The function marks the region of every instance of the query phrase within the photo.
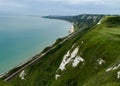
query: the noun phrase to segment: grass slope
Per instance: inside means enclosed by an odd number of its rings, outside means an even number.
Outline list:
[[[0,81],[0,86],[14,86],[12,85],[7,83],[1,80]]]
[[[28,67],[25,70],[26,73],[25,80],[21,80],[18,75],[9,82],[10,84],[11,82],[12,86],[120,86],[120,79],[117,79],[117,72],[120,71],[120,70],[119,66],[117,69],[106,72],[107,69],[113,66],[118,66],[116,65],[120,64],[120,17],[110,16],[112,17],[107,16],[109,17],[105,17],[100,24],[95,26],[89,32],[87,28],[87,30],[88,31],[83,37],[83,33],[84,33],[87,31],[86,30],[83,31],[74,38],[68,41],[61,45],[57,46],[57,48],[53,50],[45,56],[39,60],[39,61]],[[59,75],[60,73],[60,79],[59,77],[56,81],[55,79],[56,71],[57,71],[60,64],[63,59],[63,56],[70,50],[73,45],[76,45],[72,48],[71,52],[77,47],[79,46],[79,50],[77,54],[79,56],[80,56],[85,59],[85,64],[79,63],[76,67],[72,67],[72,62],[69,62],[66,66],[66,70],[62,71],[58,71]],[[98,61],[99,59],[103,59],[105,61],[101,66]]]
[[[102,21],[100,25],[96,25],[93,29],[93,30],[88,33],[79,40],[76,43],[76,45],[80,47],[79,52],[78,54],[85,59],[85,64],[83,67],[82,64],[80,64],[76,67],[74,68],[70,66],[69,66],[67,70],[63,71],[60,78],[57,80],[55,80],[51,86],[120,86],[120,79],[117,79],[117,72],[120,71],[120,68],[117,69],[112,71],[106,72],[107,71],[105,70],[114,65],[118,65],[120,62],[120,17],[105,17],[103,21]],[[105,62],[105,64],[99,66],[98,59],[102,58]],[[84,42],[81,46],[81,41],[85,41]]]

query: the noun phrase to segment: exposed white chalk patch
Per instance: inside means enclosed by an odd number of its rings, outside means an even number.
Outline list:
[[[119,79],[120,77],[120,71],[118,71],[117,74],[117,79]]]
[[[85,41],[81,41],[81,44],[85,43],[83,42]]]
[[[76,49],[75,47],[75,50],[71,53],[71,57],[69,58],[73,58],[77,55],[79,48],[78,46]]]
[[[65,56],[64,54],[63,60],[60,65],[59,68],[60,69],[63,71],[65,69],[65,65],[69,62],[68,61],[67,59],[70,54],[70,52],[69,50]]]
[[[55,77],[56,81],[59,77],[60,79],[60,75],[56,74]]]
[[[100,25],[103,19],[102,19],[97,23],[99,26],[99,23]]]
[[[105,64],[105,60],[104,60],[101,58],[97,60],[99,65]]]
[[[85,63],[82,64],[85,65]]]
[[[106,69],[106,72],[108,72],[112,70],[112,66],[111,68]]]
[[[74,47],[76,43],[75,42],[72,46],[73,49]]]
[[[72,64],[73,67],[76,67],[80,62],[84,62],[84,59],[82,57],[78,56],[76,56]]]
[[[115,70],[119,68],[120,66],[120,64],[116,65],[118,66],[113,66],[107,69],[106,68],[106,72],[113,70]]]
[[[20,74],[19,76],[23,81],[25,78],[25,76],[26,74],[24,69]]]
[[[75,59],[76,54],[77,55],[79,48],[78,46],[77,49],[76,47],[70,55],[70,51],[69,50],[65,56],[64,54],[63,60],[60,65],[58,69],[61,69],[62,71],[67,68],[65,68],[66,64],[68,64],[74,57]],[[69,57],[69,58],[68,59],[68,57]]]
[[[119,68],[120,66],[120,64],[116,65],[118,66],[113,67],[113,70],[115,70]]]

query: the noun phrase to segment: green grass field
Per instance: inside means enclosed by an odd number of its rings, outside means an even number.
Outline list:
[[[73,39],[69,40],[63,44],[58,46],[53,50],[42,58],[37,62],[30,66],[25,69],[26,75],[24,80],[21,80],[18,75],[8,83],[12,85],[2,85],[6,83],[1,82],[0,85],[1,86],[120,86],[120,80],[118,77],[118,72],[120,71],[120,67],[118,66],[120,63],[120,17],[112,16],[106,16],[102,21],[100,24],[98,24],[93,27],[83,31],[75,37]],[[71,54],[73,52],[76,47],[78,47],[79,45],[79,49],[77,55],[78,56],[80,56],[85,59],[84,66],[82,62],[81,62],[75,67],[72,66],[72,63],[75,58],[75,56],[66,66],[65,65],[66,69],[62,71],[60,69],[58,70],[59,67],[62,61],[65,54],[70,50]],[[55,79],[55,75],[57,74],[61,75],[60,76],[56,81]],[[108,71],[105,71],[109,68],[112,68],[110,67],[115,68],[114,70],[112,69]],[[104,61],[100,63],[100,60],[102,60]],[[67,59],[70,58],[69,56]],[[85,35],[82,34],[84,33]]]

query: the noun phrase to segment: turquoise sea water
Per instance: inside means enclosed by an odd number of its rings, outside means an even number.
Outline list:
[[[63,37],[67,35],[68,35],[68,30],[71,26],[71,24],[65,21],[59,20],[50,19],[46,19],[36,16],[16,16],[0,15],[0,73],[2,73],[7,72],[7,71],[25,61],[33,56],[38,53],[47,46],[51,45],[57,38]]]

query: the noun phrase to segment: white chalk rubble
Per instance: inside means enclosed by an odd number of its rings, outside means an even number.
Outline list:
[[[19,76],[23,81],[25,78],[25,76],[26,74],[24,69],[20,74]]]
[[[81,41],[81,44],[85,43],[83,42],[85,41]]]
[[[105,60],[104,60],[101,58],[100,58],[97,60],[99,65],[105,64]]]
[[[59,68],[60,69],[63,71],[65,69],[65,65],[69,62],[69,59],[67,59],[70,53],[70,52],[69,50],[65,56],[64,54],[63,60],[60,65]]]
[[[99,23],[100,25],[103,19],[102,19],[97,23],[99,26]]]
[[[107,69],[106,68],[106,72],[113,70],[115,70],[119,68],[120,66],[120,64],[116,65],[118,66],[113,66]]]
[[[65,68],[66,64],[67,64],[77,55],[79,48],[78,46],[77,49],[76,47],[70,55],[70,51],[69,50],[65,56],[64,54],[63,60],[60,65],[58,69],[61,69],[63,71]],[[68,59],[68,57],[69,57],[69,58]]]
[[[57,74],[56,73],[55,78],[56,80],[61,76]]]
[[[119,79],[120,77],[120,71],[118,71],[117,74],[117,79]]]
[[[78,56],[76,56],[72,64],[73,67],[76,67],[80,62],[84,62],[85,61],[82,57]]]

